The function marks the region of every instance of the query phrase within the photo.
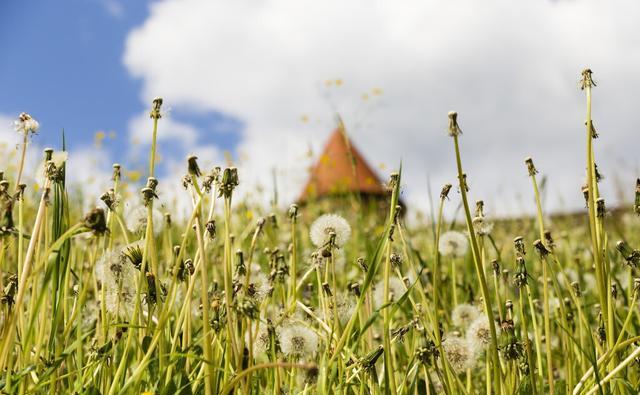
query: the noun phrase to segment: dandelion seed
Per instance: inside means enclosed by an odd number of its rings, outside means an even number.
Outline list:
[[[447,336],[442,343],[443,350],[446,357],[451,366],[456,373],[461,373],[474,367],[477,356],[475,349],[469,343],[466,339],[454,336]]]
[[[454,231],[448,231],[441,235],[439,242],[439,247],[441,254],[446,256],[461,257],[465,256],[468,248],[468,240],[467,236],[460,232]]]
[[[351,232],[351,228],[348,222],[342,217],[336,214],[325,214],[315,220],[310,229],[310,237],[313,243],[317,247],[324,247],[330,241],[332,234],[335,234],[335,243],[337,247],[341,247],[346,243],[350,236]]]
[[[460,304],[455,307],[452,312],[452,321],[454,325],[460,328],[468,328],[470,324],[480,316],[481,312],[477,307],[470,304]]]
[[[319,339],[315,331],[304,325],[298,324],[294,324],[283,328],[280,334],[280,346],[282,353],[289,357],[296,359],[311,357],[315,354],[318,348]]]

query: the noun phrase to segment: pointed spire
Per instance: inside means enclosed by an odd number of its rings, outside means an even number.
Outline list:
[[[298,200],[302,203],[312,199],[355,192],[365,195],[379,195],[383,196],[386,194],[383,184],[374,171],[348,138],[342,121],[338,116],[338,126],[330,136],[324,149],[313,168],[309,179]]]

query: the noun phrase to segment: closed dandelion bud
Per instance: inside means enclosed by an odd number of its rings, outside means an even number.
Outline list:
[[[534,246],[542,258],[546,257],[550,252],[544,245],[540,239],[538,239],[534,241]]]
[[[461,128],[459,126],[457,119],[458,114],[454,111],[450,111],[448,114],[449,121],[448,128],[448,134],[453,137],[456,137],[463,133],[462,132]]]
[[[490,263],[492,263],[492,267],[493,271],[495,277],[498,277],[500,274],[500,266],[499,262],[495,259]]]
[[[593,121],[592,119],[590,126],[590,130],[592,139],[597,139],[599,136],[594,125]],[[585,124],[586,126],[586,121]]]
[[[349,285],[349,289],[355,296],[360,297],[361,293],[360,284],[356,282]]]
[[[188,175],[184,175],[181,180],[182,184],[182,185],[185,190],[189,188],[189,185],[192,185],[192,180],[190,176]]]
[[[603,218],[605,215],[606,210],[605,207],[605,200],[602,198],[598,198],[596,201],[596,211],[597,217]]]
[[[528,275],[525,264],[525,259],[521,256],[517,256],[516,263],[518,267],[518,271],[516,273],[514,277],[514,285],[519,288],[527,285],[528,279]]]
[[[582,74],[581,83],[581,89],[583,90],[587,88],[594,87],[596,86],[596,83],[593,81],[592,76],[592,70],[588,68],[587,68],[582,71],[581,76]]]
[[[153,200],[158,198],[157,194],[155,192],[152,188],[148,187],[144,187],[140,191],[142,195],[144,207],[149,206]]]
[[[242,276],[246,274],[246,268],[245,266],[243,253],[241,250],[237,250],[236,253],[236,269],[235,271],[237,276]]]
[[[465,172],[463,175],[462,173],[462,184],[464,187],[465,192],[469,192],[470,189],[469,189],[467,181],[467,176]]]
[[[638,215],[640,215],[640,179],[639,177],[636,181],[635,193],[634,212]]]
[[[555,244],[550,230],[545,230],[544,234],[545,242],[545,243],[552,252],[554,250]]]
[[[223,173],[218,185],[219,189],[219,197],[231,198],[234,189],[239,185],[239,181],[237,172],[237,168],[233,167],[224,169]]]
[[[158,180],[154,177],[149,177],[147,180],[146,186],[151,189],[155,192],[158,184]]]
[[[197,157],[198,156],[192,155],[187,158],[188,166],[188,173],[193,176],[198,177],[202,176],[200,175],[202,174],[197,162]]]
[[[150,112],[150,118],[155,119],[159,119],[162,117],[161,112],[161,107],[163,103],[163,99],[161,97],[157,97],[153,99],[152,104],[152,108]]]
[[[387,186],[389,191],[392,191],[397,187],[400,180],[400,176],[399,173],[395,172],[394,172],[390,174],[390,179]]]
[[[143,252],[141,246],[141,242],[134,242],[124,247],[122,251],[122,256],[130,262],[136,269],[141,270],[141,267],[143,259]]]
[[[368,266],[366,263],[365,259],[362,257],[358,257],[357,260],[357,264],[361,269],[363,272],[367,273],[368,271]]]
[[[101,195],[100,198],[108,209],[113,212],[117,206],[119,202],[119,200],[115,193],[114,189],[110,188],[109,190]]]
[[[331,296],[333,295],[331,289],[331,288],[328,282],[324,282],[322,285],[323,290],[326,295]]]
[[[113,166],[112,181],[119,181],[121,178],[121,165],[117,163],[114,163]]]
[[[573,290],[576,297],[580,297],[582,293],[581,290],[579,282],[575,281],[571,283],[571,286]]]
[[[221,171],[221,167],[214,167],[211,172],[208,173],[205,177],[202,183],[203,188],[205,192],[210,193],[213,184],[218,182],[220,175]]]
[[[613,299],[617,299],[618,292],[616,284],[612,284],[611,287],[611,294]]]
[[[96,235],[102,235],[108,231],[106,223],[106,218],[103,209],[99,208],[95,208],[88,213],[85,217],[83,222],[84,226],[90,230]]]
[[[478,217],[484,217],[484,202],[483,200],[480,200],[476,201],[476,209],[475,216]]]
[[[361,359],[360,364],[364,370],[369,371],[375,368],[376,363],[383,354],[384,353],[384,349],[382,345],[379,345],[378,348],[368,353],[365,357]]]
[[[212,219],[205,224],[205,228],[208,236],[211,240],[215,239],[216,235],[216,224],[215,220]]]
[[[14,196],[15,200],[18,201],[22,200],[24,198],[24,194],[26,189],[26,184],[22,183],[20,183]]]
[[[392,253],[390,256],[390,262],[392,266],[393,267],[399,269],[401,268],[402,264],[402,257],[399,255],[395,253]]]
[[[47,162],[52,160],[54,149],[49,147],[44,149],[44,161]]]
[[[9,181],[5,180],[1,180],[3,181],[0,181],[0,193],[4,195],[8,193],[7,192],[9,189],[10,184]]]
[[[636,292],[640,291],[640,278],[634,278],[633,284],[633,288],[634,292]]]
[[[616,245],[616,249],[618,250],[625,260],[626,264],[631,267],[637,267],[640,262],[640,250],[636,250],[631,248],[627,243],[623,241],[619,241]]]
[[[452,187],[452,185],[447,183],[443,187],[440,194],[440,198],[443,199],[441,200],[448,199],[448,195]],[[640,180],[639,181],[640,183]]]
[[[298,212],[298,205],[294,204],[292,204],[289,209],[288,214],[290,219],[292,223],[296,223],[297,222]]]
[[[595,178],[597,183],[601,182],[604,178],[604,176],[599,172],[597,164],[594,163],[594,172]]]
[[[170,227],[172,223],[171,213],[165,213],[164,216],[165,222],[168,227]]]
[[[513,310],[513,304],[512,300],[506,300],[505,305],[506,310],[507,308],[508,314],[512,314]]]
[[[145,273],[147,281],[147,295],[146,300],[147,304],[152,305],[156,304],[157,300],[156,287],[156,282],[155,275],[149,272],[148,272],[146,273]]]
[[[525,163],[527,167],[529,176],[533,176],[538,173],[538,172],[534,165],[533,161],[531,157],[528,157],[525,159]]]
[[[5,304],[9,306],[13,305],[15,300],[15,296],[18,290],[18,278],[16,274],[12,274],[14,275],[9,276],[7,284],[4,288],[2,297],[0,297],[0,301]]]
[[[589,190],[588,185],[583,185],[581,191],[582,189],[583,196],[585,200],[585,207],[588,208],[589,206]]]

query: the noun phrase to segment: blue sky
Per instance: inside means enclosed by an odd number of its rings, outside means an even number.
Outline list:
[[[121,154],[127,152],[129,120],[150,106],[141,100],[141,81],[131,76],[122,62],[127,34],[136,26],[141,24],[148,15],[150,5],[144,1],[94,0],[67,0],[61,1],[33,0],[9,1],[0,3],[0,50],[3,55],[0,61],[0,114],[13,117],[25,110],[41,122],[41,132],[36,138],[40,146],[61,147],[60,131],[64,128],[70,150],[94,144],[95,132],[115,132],[116,137],[104,139],[101,146],[119,161],[125,161]],[[179,122],[187,122],[203,132],[200,137],[205,143],[215,138],[216,143],[224,149],[233,149],[238,137],[233,133],[215,133],[216,126],[229,119],[214,111],[193,111],[170,108],[170,117]],[[162,147],[165,154],[176,156],[183,155],[181,151],[172,149],[173,145],[168,144]],[[242,125],[233,118],[231,125],[239,130]],[[128,163],[136,164],[136,157],[128,157]]]
[[[283,205],[297,197],[307,177],[307,169],[317,155],[334,126],[335,112],[339,112],[354,143],[384,178],[402,159],[406,201],[413,207],[426,208],[429,179],[434,192],[445,183],[455,182],[455,163],[447,131],[447,111],[457,110],[463,131],[462,154],[474,199],[484,199],[490,214],[505,215],[532,210],[530,185],[522,159],[532,155],[542,176],[548,177],[548,208],[555,210],[583,208],[581,186],[584,175],[584,94],[577,87],[582,68],[592,67],[598,86],[594,94],[594,120],[601,132],[595,148],[599,167],[607,177],[601,188],[612,205],[630,200],[640,167],[636,149],[640,142],[634,118],[640,98],[640,37],[636,23],[640,18],[640,3],[634,0],[597,1],[427,0],[263,0],[155,0],[151,2],[115,0],[0,0],[0,121],[28,111],[42,123],[38,146],[59,146],[61,128],[67,132],[71,161],[75,151],[93,147],[96,131],[116,132],[117,138],[104,140],[107,156],[93,164],[108,174],[112,161],[143,169],[146,155],[130,143],[149,138],[151,123],[146,115],[152,97],[163,96],[168,114],[160,121],[161,172],[171,187],[178,186],[186,154],[197,153],[203,166],[226,165],[228,150],[242,177],[240,190],[250,192],[260,183],[268,192],[275,169]],[[87,150],[76,154],[87,169],[98,154]]]

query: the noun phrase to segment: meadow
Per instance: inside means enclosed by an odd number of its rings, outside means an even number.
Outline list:
[[[639,251],[640,180],[628,180],[637,197],[633,206],[609,210],[598,188],[601,177],[594,155],[597,134],[590,114],[594,83],[589,69],[583,71],[581,87],[585,95],[585,209],[573,215],[549,215],[542,208],[538,169],[531,158],[522,159],[522,172],[531,178],[530,192],[536,215],[500,221],[485,216],[483,201],[473,201],[466,181],[478,175],[465,167],[459,151],[465,140],[455,112],[448,113],[448,131],[456,160],[457,180],[442,187],[432,215],[408,226],[401,203],[402,167],[388,175],[386,209],[365,210],[358,194],[344,196],[339,205],[311,201],[284,209],[254,204],[234,196],[243,175],[234,167],[201,169],[195,156],[185,159],[182,184],[193,209],[187,219],[176,220],[171,207],[159,207],[156,200],[166,186],[156,178],[156,137],[162,130],[162,98],[153,99],[148,129],[152,137],[145,183],[125,182],[121,165],[113,164],[112,186],[102,194],[99,206],[86,212],[68,194],[66,152],[45,149],[39,173],[25,178],[25,154],[40,124],[25,112],[16,120],[15,128],[23,140],[14,157],[0,163],[6,170],[0,175],[0,276],[2,283],[0,326],[0,392],[9,394],[56,393],[101,394],[444,394],[640,394],[640,368]],[[443,214],[447,205],[461,208],[452,218]],[[37,186],[23,183],[36,177]]]

